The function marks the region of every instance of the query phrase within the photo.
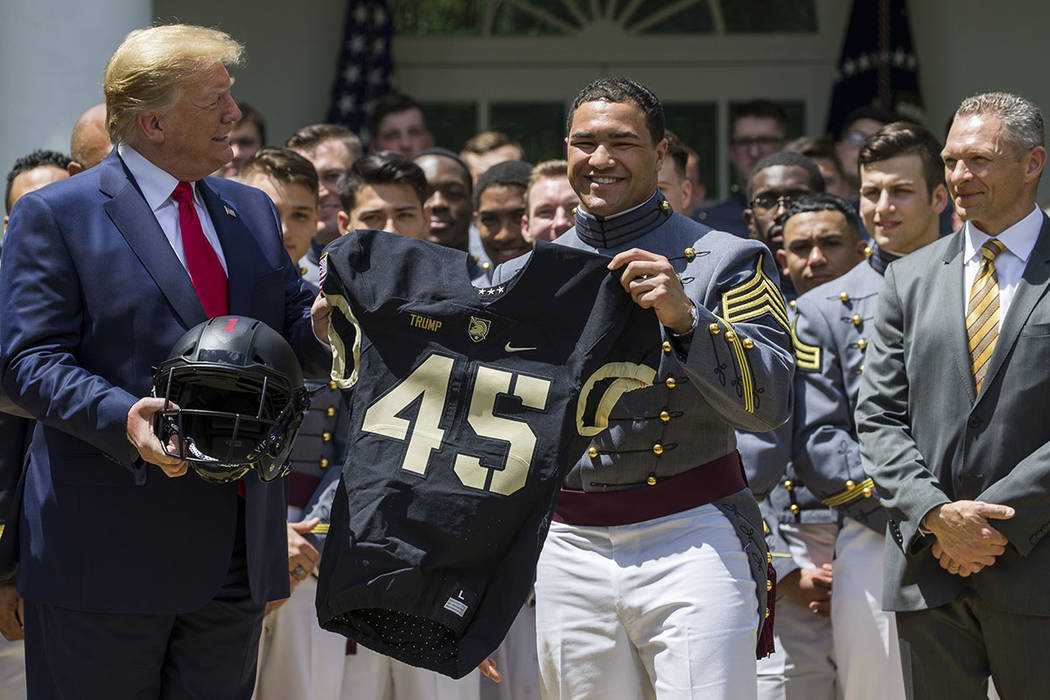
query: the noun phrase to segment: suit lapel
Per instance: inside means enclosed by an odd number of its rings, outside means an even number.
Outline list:
[[[1014,346],[1018,336],[1038,302],[1046,293],[1050,279],[1050,221],[1044,214],[1042,227],[1038,238],[1023,272],[1007,314],[1000,324],[1001,329],[982,386],[981,397],[985,394],[989,385],[993,382],[1005,359]]]
[[[964,233],[960,231],[953,234],[955,239],[946,249],[942,267],[939,271],[941,278],[933,287],[929,307],[938,315],[943,314],[946,319],[948,352],[960,376],[960,385],[966,387],[965,392],[969,403],[973,402],[975,396],[973,375],[970,363],[965,323],[965,311],[961,290],[964,285],[963,265],[964,245]]]
[[[255,280],[261,271],[269,270],[272,266],[265,259],[254,237],[233,205],[218,194],[205,179],[196,182],[220,241],[227,266],[228,276],[229,313],[253,316],[253,296]]]
[[[108,215],[169,302],[184,326],[189,328],[206,320],[205,313],[187,272],[177,257],[155,217],[131,176],[114,150],[98,167],[103,169],[100,180],[100,190],[112,198],[103,205]]]

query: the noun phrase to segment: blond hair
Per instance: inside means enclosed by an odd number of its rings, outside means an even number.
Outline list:
[[[106,127],[113,143],[133,143],[137,136],[136,120],[141,113],[169,109],[177,100],[182,88],[198,79],[218,62],[228,66],[240,63],[244,47],[223,32],[198,26],[175,24],[136,30],[130,32],[107,63],[103,84],[107,114]]]
[[[550,179],[563,177],[567,178],[568,164],[566,160],[560,159],[555,159],[541,162],[533,167],[529,178],[525,196],[526,207],[528,207],[529,195],[534,185],[539,181],[545,179]]]

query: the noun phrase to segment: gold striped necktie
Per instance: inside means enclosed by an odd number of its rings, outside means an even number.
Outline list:
[[[976,391],[979,392],[998,336],[999,324],[999,288],[994,260],[1006,247],[997,239],[991,239],[984,244],[981,249],[982,258],[981,265],[970,292],[966,318],[969,350]]]

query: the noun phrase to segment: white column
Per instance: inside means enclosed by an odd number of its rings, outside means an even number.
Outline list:
[[[4,179],[17,158],[39,147],[69,153],[72,126],[81,113],[89,107],[103,101],[101,84],[106,63],[125,35],[133,29],[148,26],[152,21],[152,0],[3,0],[0,20],[0,175]]]

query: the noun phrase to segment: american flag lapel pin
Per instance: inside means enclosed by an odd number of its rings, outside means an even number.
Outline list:
[[[233,218],[237,218],[236,214],[233,209],[229,206],[228,205],[224,205],[225,212],[231,217]]]

